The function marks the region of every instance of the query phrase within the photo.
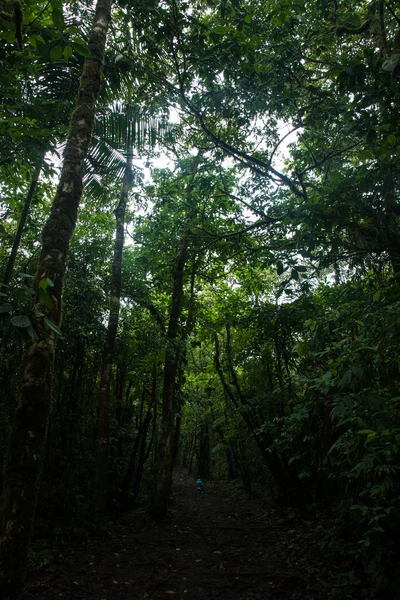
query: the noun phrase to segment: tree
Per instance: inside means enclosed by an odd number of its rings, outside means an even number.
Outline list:
[[[102,523],[106,502],[109,449],[109,424],[110,402],[110,390],[115,342],[118,326],[120,307],[122,268],[122,257],[124,241],[125,217],[130,185],[132,178],[132,165],[133,159],[132,150],[127,147],[127,155],[126,164],[119,202],[115,211],[116,225],[110,299],[110,309],[106,341],[103,353],[100,382],[99,424],[98,424],[96,473],[94,489],[94,507],[96,514],[98,529],[102,529]]]
[[[106,36],[111,14],[111,1],[98,0],[88,46],[90,55],[85,61],[76,108],[72,116],[62,173],[51,213],[43,232],[42,247],[36,278],[37,285],[51,281],[50,307],[44,320],[47,325],[48,335],[44,327],[42,339],[30,342],[26,348],[22,364],[22,374],[23,380],[6,462],[1,503],[1,519],[0,588],[5,599],[20,597],[23,582],[40,470],[40,465],[45,439],[52,392],[52,375],[55,347],[55,338],[61,319],[61,305],[62,287],[70,239],[75,226],[79,202],[81,197],[84,160],[89,146],[94,117],[96,101],[100,86]]]

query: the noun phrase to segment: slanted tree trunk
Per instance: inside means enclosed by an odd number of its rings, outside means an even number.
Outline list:
[[[20,244],[27,217],[28,216],[32,199],[35,193],[38,181],[44,162],[45,151],[41,152],[41,153],[36,166],[33,178],[26,196],[25,203],[20,218],[10,255],[8,259],[2,282],[5,285],[9,285],[11,278],[17,254]]]
[[[41,461],[45,443],[48,418],[51,403],[53,366],[55,350],[55,335],[51,334],[26,346],[22,362],[22,383],[6,461],[2,496],[0,506],[0,597],[4,600],[16,600],[21,597],[37,493]],[[89,146],[94,119],[96,102],[99,92],[107,31],[111,16],[112,0],[98,0],[88,45],[90,56],[85,60],[76,107],[71,119],[70,128],[60,180],[50,215],[43,231],[41,252],[36,278],[37,285],[43,278],[50,278],[55,286],[49,289],[52,306],[47,315],[54,324],[59,325],[61,320],[61,304],[63,283],[70,240],[76,224],[79,202],[81,197],[84,162]]]
[[[124,240],[125,218],[131,175],[133,158],[132,153],[128,151],[128,154],[119,203],[115,211],[116,223],[116,231],[112,269],[111,293],[110,310],[106,340],[103,354],[100,381],[100,396],[97,441],[97,450],[93,505],[94,509],[97,529],[102,531],[104,514],[106,506],[109,453],[110,394],[110,390],[115,344],[118,326],[120,307],[122,268],[122,257]]]

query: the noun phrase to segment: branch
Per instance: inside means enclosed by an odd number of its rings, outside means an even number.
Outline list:
[[[219,136],[212,131],[204,120],[204,116],[199,112],[187,98],[182,88],[178,92],[175,87],[175,91],[179,96],[192,115],[196,117],[201,128],[208,137],[219,147],[223,149],[236,158],[243,164],[254,172],[264,177],[271,178],[271,174],[275,176],[280,182],[284,184],[298,197],[302,198],[303,194],[287,176],[279,172],[271,166],[270,161],[266,162],[243,151],[236,148],[227,142],[221,140]]]

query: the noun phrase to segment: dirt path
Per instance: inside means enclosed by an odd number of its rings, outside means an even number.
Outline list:
[[[160,524],[149,522],[144,512],[137,511],[124,516],[111,536],[104,538],[90,538],[83,546],[70,548],[58,556],[53,563],[31,577],[26,600],[91,600],[95,598],[102,600],[163,600],[172,598],[186,600],[256,600],[292,598],[315,599],[319,596],[307,591],[304,579],[288,561],[289,549],[303,533],[304,526],[288,514],[264,508],[257,502],[251,502],[244,498],[229,496],[222,486],[208,484],[206,494],[198,494],[193,479],[189,479],[181,469],[174,473],[174,489],[175,501],[171,507],[169,520]]]

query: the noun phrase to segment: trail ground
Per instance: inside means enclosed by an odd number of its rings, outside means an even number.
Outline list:
[[[138,510],[122,515],[112,532],[102,538],[93,536],[80,545],[72,545],[57,555],[51,563],[30,576],[26,596],[27,600],[93,600],[159,600],[164,599],[207,600],[321,599],[310,583],[317,575],[317,566],[305,573],[303,560],[296,561],[296,550],[299,540],[308,536],[307,523],[294,513],[264,506],[262,502],[231,492],[221,484],[208,484],[203,495],[197,491],[195,481],[179,469],[174,472],[174,500],[170,507],[169,518],[160,524],[151,522],[144,511]]]

